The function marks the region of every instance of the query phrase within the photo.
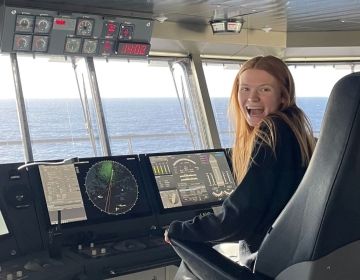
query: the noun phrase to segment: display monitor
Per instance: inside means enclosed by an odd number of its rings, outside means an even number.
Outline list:
[[[9,232],[9,231],[4,219],[1,209],[0,210],[0,236],[2,236],[10,233]]]
[[[40,165],[39,168],[44,194],[48,212],[51,225],[58,223],[58,211],[61,211],[61,223],[67,223],[86,220],[87,218],[81,193],[79,184],[76,173],[74,164],[65,164],[63,165]]]
[[[39,169],[43,190],[43,194],[49,220],[52,225],[58,223],[58,211],[61,211],[61,224],[71,224],[80,222],[95,223],[111,220],[119,220],[141,216],[151,215],[151,210],[147,201],[143,184],[138,160],[137,156],[116,156],[118,157],[94,158],[83,158],[77,163],[58,165],[40,165]]]
[[[148,157],[151,167],[153,176],[155,178],[156,186],[162,206],[164,210],[169,209],[183,207],[194,207],[210,205],[223,200],[233,192],[236,186],[234,182],[233,176],[226,157],[225,153],[222,149],[221,151],[182,152],[169,154],[150,154]]]

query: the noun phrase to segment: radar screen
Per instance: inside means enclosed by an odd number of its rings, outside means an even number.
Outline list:
[[[110,215],[116,215],[123,214],[131,210],[137,202],[138,196],[138,185],[132,173],[123,165],[117,162],[109,160],[105,160],[97,163],[92,166],[87,173],[85,181],[85,188],[90,200],[100,210]]]
[[[182,153],[172,154],[158,154],[148,155],[150,163],[162,205],[164,209],[208,204],[212,204],[223,200],[233,192],[236,186],[224,151],[209,151],[205,152]]]
[[[61,210],[62,223],[67,224],[72,224],[76,222],[99,223],[108,221],[126,219],[143,216],[151,215],[151,210],[148,204],[146,197],[137,156],[116,156],[118,157],[94,158],[81,158],[77,163],[61,165],[43,165],[39,166],[40,174],[44,192],[45,201],[51,224],[57,224],[57,212]]]
[[[9,231],[6,224],[3,216],[2,213],[1,208],[0,211],[0,237],[4,235],[9,234]]]
[[[144,185],[142,180],[138,156],[118,156],[103,158],[89,158],[81,159],[84,163],[77,165],[78,180],[81,187],[86,212],[89,220],[96,221],[125,219],[143,216],[151,215],[151,210],[146,197]]]

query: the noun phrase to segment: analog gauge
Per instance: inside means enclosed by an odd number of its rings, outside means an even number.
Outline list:
[[[117,36],[117,35],[119,28],[119,23],[112,21],[108,21],[104,23],[102,34],[102,37],[115,39]]]
[[[16,19],[16,24],[15,31],[17,32],[32,33],[34,25],[34,21],[35,17],[34,16],[26,15],[18,15]]]
[[[33,39],[32,50],[38,52],[46,52],[48,48],[49,37],[47,36],[37,36],[35,35]]]
[[[132,25],[121,25],[119,35],[119,39],[124,40],[132,40],[134,31],[134,26]]]
[[[85,184],[86,191],[93,204],[100,210],[112,215],[124,214],[133,208],[138,198],[138,185],[133,175],[126,167],[119,163],[114,161],[100,161],[92,166],[86,175]]]
[[[52,17],[48,17],[41,16],[37,17],[36,18],[35,23],[35,27],[34,32],[37,33],[43,33],[41,34],[49,33],[52,27]]]
[[[82,53],[87,54],[96,54],[98,45],[98,40],[94,39],[85,39],[83,44]]]
[[[28,35],[16,34],[14,38],[14,41],[13,50],[20,51],[30,51],[31,49],[32,35]]]
[[[115,41],[106,39],[107,40],[102,40],[100,41],[99,52],[102,55],[110,55],[114,53],[114,51]]]
[[[81,38],[67,37],[66,40],[65,47],[64,51],[67,53],[78,53],[80,52],[81,42]]]
[[[94,20],[92,19],[79,19],[77,23],[76,30],[76,35],[81,36],[91,36],[93,31],[94,24]]]

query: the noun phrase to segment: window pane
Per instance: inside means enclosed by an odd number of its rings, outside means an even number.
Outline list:
[[[18,56],[18,59],[26,107],[32,145],[34,160],[58,159],[63,158],[93,156],[100,152],[100,148],[98,141],[95,119],[89,114],[87,123],[84,117],[88,108],[91,113],[92,108],[91,103],[91,97],[82,102],[80,98],[73,67],[70,61],[61,60],[57,62],[54,58],[38,57],[34,58],[26,56]],[[80,78],[79,85],[83,90],[84,82]],[[95,140],[91,142],[91,134]]]
[[[185,84],[178,86],[178,93],[174,85],[174,81],[167,61],[157,61],[129,60],[116,59],[107,61],[103,59],[94,59],[97,76],[111,147],[112,154],[142,153],[168,151],[190,150],[196,147],[198,138],[189,122],[192,109],[185,95],[188,90]],[[179,80],[179,68],[174,70],[175,80]]]
[[[296,65],[289,65],[289,68],[294,78],[296,90],[297,102],[300,108],[302,108],[310,120],[315,135],[318,136],[320,132],[322,119],[325,111],[328,98],[335,83],[342,77],[350,73],[351,73],[351,64],[345,65],[322,64],[304,65],[298,64]]]
[[[233,140],[233,130],[230,125],[228,117],[228,107],[230,95],[234,80],[240,68],[240,63],[226,63],[204,62],[203,67],[210,97],[221,142],[222,147],[231,147]]]
[[[0,163],[15,162],[20,162],[24,161],[24,151],[21,138],[16,106],[16,101],[13,77],[12,74],[10,57],[6,54],[0,54],[0,71],[1,83],[0,106]]]

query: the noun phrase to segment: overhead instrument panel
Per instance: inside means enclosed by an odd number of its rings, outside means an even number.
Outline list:
[[[205,152],[197,152],[165,154],[154,154],[148,155],[148,157],[156,183],[157,190],[163,207],[165,209],[191,206],[194,207],[209,205],[223,200],[231,194],[235,188],[235,183],[224,152],[222,151],[207,151]]]
[[[1,47],[1,52],[21,52],[44,53],[56,55],[99,56],[107,56],[145,57],[149,54],[150,48],[150,41],[152,32],[153,24],[152,20],[144,19],[125,18],[116,16],[109,17],[96,14],[64,13],[56,11],[34,9],[4,6],[4,17],[1,24],[2,28]]]

